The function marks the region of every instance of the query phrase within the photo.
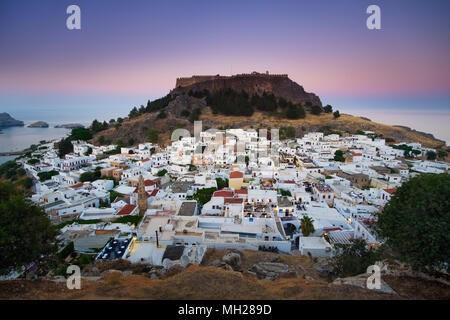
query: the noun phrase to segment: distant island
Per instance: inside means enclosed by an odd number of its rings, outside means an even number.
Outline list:
[[[17,120],[12,117],[7,113],[0,113],[0,128],[12,127],[17,126],[24,126],[24,122],[19,120]]]
[[[49,124],[43,121],[38,121],[33,123],[28,126],[30,128],[48,128],[49,126]]]
[[[68,124],[56,125],[55,128],[63,128],[70,129],[79,128],[83,128],[85,127],[81,124],[77,123],[70,123]]]

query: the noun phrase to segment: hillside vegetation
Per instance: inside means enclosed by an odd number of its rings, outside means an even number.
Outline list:
[[[144,141],[154,142],[164,146],[169,144],[172,131],[178,128],[186,128],[193,134],[193,121],[202,120],[204,129],[213,128],[219,129],[234,128],[248,129],[293,127],[296,133],[289,138],[300,137],[311,131],[321,131],[326,134],[335,133],[342,135],[355,134],[364,130],[373,131],[380,137],[386,138],[392,142],[420,142],[425,146],[444,150],[445,142],[434,138],[431,134],[424,133],[399,126],[392,126],[376,123],[365,118],[342,114],[329,105],[323,107],[321,100],[313,93],[308,93],[298,84],[285,76],[274,76],[256,73],[249,75],[239,75],[228,77],[214,76],[177,79],[177,87],[165,96],[138,107],[132,108],[127,117],[115,119],[101,123],[94,119],[91,129],[94,135],[92,142],[100,144],[114,143],[123,146],[131,146]]]

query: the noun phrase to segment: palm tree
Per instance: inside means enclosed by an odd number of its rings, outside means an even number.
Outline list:
[[[301,225],[300,225],[302,232],[303,236],[305,236],[306,237],[315,232],[315,230],[313,224],[313,219],[307,216],[305,216],[300,219]]]

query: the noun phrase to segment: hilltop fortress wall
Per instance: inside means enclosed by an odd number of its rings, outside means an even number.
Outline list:
[[[246,74],[246,73],[229,76],[213,75],[195,75],[191,77],[182,77],[176,79],[176,88],[189,86],[198,83],[211,80],[223,80],[237,78],[247,77],[251,77],[278,78],[288,78],[288,74],[278,74],[260,73],[254,72]]]

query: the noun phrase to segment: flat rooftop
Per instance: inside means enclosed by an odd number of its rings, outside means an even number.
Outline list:
[[[196,201],[184,201],[181,206],[178,213],[179,216],[193,216],[195,212],[196,205],[197,205]]]

